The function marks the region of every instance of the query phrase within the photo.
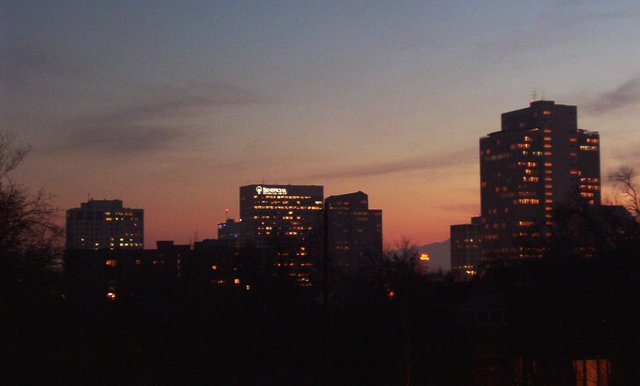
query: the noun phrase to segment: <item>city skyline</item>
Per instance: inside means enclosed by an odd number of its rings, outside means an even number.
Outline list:
[[[529,99],[544,99],[578,106],[578,127],[600,132],[604,203],[613,196],[605,178],[610,170],[622,165],[638,166],[640,142],[633,132],[640,93],[639,54],[628,46],[639,33],[640,8],[629,1],[614,4],[551,2],[514,7],[497,1],[484,5],[373,4],[227,3],[204,4],[159,2],[116,5],[96,3],[78,5],[6,3],[1,6],[1,100],[4,128],[33,148],[14,178],[34,191],[42,187],[56,196],[55,205],[64,210],[88,199],[122,199],[131,207],[145,209],[146,246],[166,238],[186,243],[197,233],[200,239],[213,237],[228,208],[230,217],[239,218],[237,187],[252,183],[323,185],[326,196],[360,190],[368,193],[372,207],[384,209],[384,241],[387,246],[405,237],[417,244],[447,240],[450,224],[463,223],[480,212],[478,138],[500,128],[500,113],[525,106]]]

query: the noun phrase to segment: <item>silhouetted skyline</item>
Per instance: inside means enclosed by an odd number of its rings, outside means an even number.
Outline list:
[[[479,212],[478,138],[500,128],[499,113],[524,106],[529,99],[547,99],[578,106],[579,127],[600,132],[602,143],[602,175],[622,164],[638,165],[640,141],[635,133],[640,95],[639,53],[630,46],[640,31],[640,7],[632,2],[602,3],[545,2],[515,5],[497,2],[477,4],[377,3],[218,2],[208,3],[162,1],[134,4],[90,2],[76,4],[12,2],[0,5],[0,98],[3,129],[19,135],[19,141],[33,147],[15,178],[32,189],[43,187],[55,195],[58,208],[71,208],[90,197],[96,199],[122,199],[132,207],[145,209],[146,245],[165,238],[187,243],[197,233],[201,238],[214,237],[216,224],[225,220],[227,207],[231,217],[238,217],[237,187],[256,182],[324,185],[326,196],[359,190],[368,192],[372,207],[384,209],[384,242],[390,245],[405,236],[417,244],[448,239],[449,225],[464,222]],[[610,199],[610,188],[604,185],[603,201]]]

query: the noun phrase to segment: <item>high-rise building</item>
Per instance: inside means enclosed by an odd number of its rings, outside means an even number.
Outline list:
[[[240,213],[241,221],[240,244],[245,247],[254,247],[273,251],[276,265],[287,269],[289,275],[295,278],[300,285],[311,285],[310,269],[317,264],[322,250],[321,211],[323,207],[323,187],[311,185],[254,185],[240,187]]]
[[[327,226],[327,239],[328,245],[327,249],[331,263],[341,267],[356,267],[368,258],[380,258],[383,252],[382,235],[382,210],[369,209],[368,195],[359,191],[354,193],[330,196],[326,199],[325,203]]]
[[[124,208],[121,200],[90,200],[79,207],[66,210],[66,250],[127,249],[143,249],[144,237],[143,227],[144,219],[143,209],[136,209]]]
[[[470,224],[459,224],[450,226],[450,247],[451,269],[457,279],[468,280],[477,274],[478,268],[481,261],[481,217],[472,217]]]
[[[226,221],[217,225],[217,236],[219,240],[231,240],[235,242],[239,241],[240,236],[241,232],[241,227],[242,223],[233,219],[227,219]]]
[[[539,100],[530,103],[529,108],[503,113],[501,131],[491,133],[480,139],[482,246],[483,260],[538,257],[542,256],[544,239],[550,236],[550,229],[554,220],[554,210],[561,205],[574,201],[582,201],[589,205],[600,205],[600,195],[599,133],[579,129],[577,123],[577,107],[557,104],[552,101]]]

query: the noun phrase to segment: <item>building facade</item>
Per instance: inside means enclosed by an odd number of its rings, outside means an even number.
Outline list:
[[[220,240],[232,240],[234,243],[234,245],[237,245],[240,238],[241,231],[241,227],[242,223],[233,219],[227,219],[226,221],[221,223],[217,224],[217,238]]]
[[[368,198],[367,194],[359,191],[354,193],[330,196],[325,201],[327,228],[328,234],[326,240],[328,244],[327,249],[331,263],[341,268],[356,267],[367,259],[380,258],[383,252],[382,231],[382,210],[369,209]]]
[[[121,200],[91,200],[81,204],[80,208],[74,208],[66,210],[66,250],[128,249],[143,249],[144,243],[144,214],[143,209],[124,208]]]
[[[552,101],[539,100],[533,102],[526,108],[502,114],[502,124],[501,131],[491,133],[480,139],[482,248],[483,260],[541,257],[543,250],[544,239],[551,236],[550,230],[554,220],[554,212],[560,205],[580,201],[588,205],[600,205],[600,184],[599,133],[579,129],[577,123],[577,107],[557,104]]]
[[[176,291],[178,281],[182,278],[183,265],[190,260],[191,250],[190,245],[175,245],[173,241],[156,241],[157,249],[141,249],[123,248],[105,249],[66,249],[64,260],[64,274],[69,296],[78,299],[82,299],[92,304],[97,304],[100,300],[110,302],[122,301],[147,303],[161,299]]]
[[[480,217],[472,217],[470,224],[459,224],[450,226],[450,243],[451,269],[456,278],[460,280],[468,280],[476,276],[481,260],[481,234],[482,226]]]
[[[323,208],[323,187],[314,185],[254,185],[241,186],[240,191],[240,214],[241,220],[240,245],[244,247],[254,247],[260,249],[268,249],[273,252],[274,264],[279,267],[287,270],[287,274],[293,277],[301,285],[311,285],[310,271],[318,263],[322,250],[321,212]]]

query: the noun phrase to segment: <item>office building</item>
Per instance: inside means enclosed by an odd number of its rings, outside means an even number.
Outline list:
[[[383,252],[382,237],[382,210],[369,209],[368,198],[367,194],[360,191],[353,193],[330,196],[325,200],[325,206],[327,213],[327,239],[328,245],[327,250],[331,262],[334,266],[343,268],[356,267],[367,260],[380,258]]]
[[[240,220],[241,224],[240,241],[241,246],[272,250],[276,266],[288,270],[288,275],[293,276],[300,285],[311,285],[310,269],[317,264],[322,250],[321,211],[323,207],[323,187],[311,185],[248,185],[240,188]]]
[[[226,221],[217,225],[217,238],[220,240],[232,240],[234,245],[238,245],[240,237],[241,231],[241,227],[242,223],[233,219],[227,219]]]
[[[144,237],[144,214],[142,209],[124,208],[121,200],[90,200],[79,207],[66,210],[66,250],[131,249],[143,249]]]
[[[483,260],[542,257],[544,240],[552,235],[550,230],[554,220],[554,210],[560,206],[572,202],[582,202],[588,205],[600,205],[599,133],[577,128],[577,106],[561,105],[551,101],[538,100],[530,103],[530,107],[502,114],[501,131],[491,133],[480,139],[482,247]]]
[[[472,278],[477,274],[479,265],[481,261],[481,217],[472,217],[470,223],[466,224],[450,225],[450,247],[451,269],[456,279],[463,280],[468,280]]]
[[[124,300],[140,304],[164,298],[175,291],[182,274],[184,263],[191,260],[191,245],[177,245],[172,241],[157,241],[155,250],[125,248],[103,249],[66,249],[64,260],[65,282],[68,286],[68,296],[78,299],[83,299],[94,304],[99,301],[115,302]]]

